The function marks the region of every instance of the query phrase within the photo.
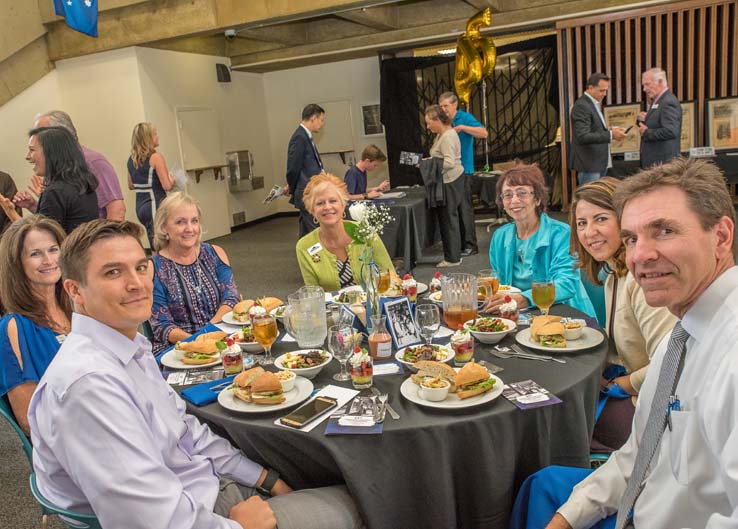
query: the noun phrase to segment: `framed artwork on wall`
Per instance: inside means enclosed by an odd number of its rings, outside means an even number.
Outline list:
[[[361,104],[361,111],[363,130],[363,136],[384,136],[384,129],[381,122],[380,111],[380,105],[377,103],[373,103],[369,104]]]
[[[706,129],[708,146],[712,146],[716,151],[721,150],[738,149],[738,97],[722,98],[707,100],[707,110]]]
[[[604,107],[603,114],[608,127],[609,128],[616,126],[628,131],[624,139],[616,141],[612,141],[610,146],[611,154],[616,154],[630,152],[639,152],[640,148],[640,135],[636,124],[636,120],[641,110],[640,104],[630,104]]]
[[[694,147],[695,118],[695,102],[693,101],[681,102],[682,112],[682,124],[681,131],[680,152],[688,152],[690,148]]]

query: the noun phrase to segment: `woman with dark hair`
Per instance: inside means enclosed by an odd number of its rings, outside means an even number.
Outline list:
[[[626,267],[624,246],[620,237],[620,225],[613,204],[613,196],[620,181],[611,177],[604,177],[578,188],[574,194],[569,221],[570,226],[577,236],[571,238],[570,253],[579,257],[577,266],[583,269],[593,284],[602,285],[601,274],[605,274],[606,332],[616,347],[608,359],[610,366],[606,369],[601,382],[602,390],[613,395],[613,386],[617,386],[619,396],[631,395],[635,398],[608,398],[595,427],[592,444],[592,450],[608,452],[620,448],[630,434],[635,401],[646,375],[651,356],[662,339],[675,326],[676,318],[666,307],[652,307],[647,304],[642,290]]]
[[[34,174],[43,177],[44,189],[36,202],[28,192],[19,192],[14,199],[15,204],[56,220],[68,234],[80,224],[98,218],[97,198],[95,193],[98,183],[96,177],[90,172],[77,142],[70,132],[61,127],[38,127],[29,132],[28,154],[25,159],[33,165]]]
[[[500,283],[516,286],[523,293],[510,295],[517,303],[519,308],[533,306],[531,287],[534,279],[544,276],[555,283],[555,303],[565,303],[591,316],[595,316],[594,308],[582,284],[580,272],[575,266],[574,261],[569,253],[570,229],[568,225],[550,218],[545,212],[548,196],[542,172],[536,165],[519,164],[501,175],[496,186],[498,208],[503,209],[512,222],[497,229],[493,235],[489,252],[492,267],[497,270]],[[497,312],[504,301],[505,294],[495,294],[483,309],[488,312]]]
[[[463,202],[464,190],[464,181],[461,177],[464,171],[461,161],[461,147],[458,135],[451,124],[451,120],[439,105],[432,105],[425,110],[425,120],[427,128],[436,135],[430,150],[430,157],[443,159],[442,170],[444,205],[438,208],[439,214],[439,224],[444,254],[444,259],[436,265],[441,268],[457,266],[461,264],[461,246],[459,208]]]
[[[65,235],[60,225],[52,219],[39,215],[32,215],[16,221],[9,226],[0,240],[0,299],[6,314],[0,321],[0,398],[6,397],[21,428],[28,434],[27,411],[31,396],[38,382],[58,350],[63,339],[70,330],[71,304],[62,286],[60,269],[58,263],[60,247]]]
[[[174,179],[170,174],[163,155],[156,150],[159,145],[159,139],[157,129],[153,124],[147,122],[137,123],[133,130],[131,141],[131,154],[127,162],[129,189],[136,191],[136,214],[139,220],[145,227],[150,246],[153,252],[155,235],[153,225],[157,210],[169,191],[173,188]]]

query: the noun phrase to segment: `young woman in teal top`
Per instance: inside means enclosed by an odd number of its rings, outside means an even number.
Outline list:
[[[0,398],[7,398],[17,421],[24,431],[29,434],[27,414],[31,396],[38,382],[58,350],[63,339],[70,330],[71,305],[61,283],[61,273],[58,264],[60,246],[66,234],[57,222],[41,215],[32,215],[14,222],[0,238],[0,299],[6,314],[0,321]]]
[[[555,303],[565,303],[590,316],[595,316],[594,308],[581,281],[580,271],[575,266],[575,262],[569,253],[570,239],[570,227],[566,224],[552,219],[544,213],[548,197],[542,173],[537,166],[520,164],[502,174],[497,183],[498,205],[514,221],[499,228],[494,233],[489,250],[491,266],[497,270],[500,283],[514,286],[522,290],[522,294],[513,294],[520,308],[533,306],[531,287],[534,276],[545,276],[553,280],[555,287]],[[504,301],[504,294],[498,294],[490,299],[484,310],[495,313]]]
[[[334,291],[348,286],[361,284],[361,263],[358,259],[365,245],[355,244],[346,231],[345,208],[348,197],[346,184],[334,175],[324,173],[312,177],[305,189],[303,199],[306,207],[314,216],[315,222],[320,226],[299,240],[296,247],[297,258],[305,285],[319,285],[326,291]],[[375,262],[381,270],[389,270],[394,273],[392,262],[380,238],[376,236],[372,244]]]

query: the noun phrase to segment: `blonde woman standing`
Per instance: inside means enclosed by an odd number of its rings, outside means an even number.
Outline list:
[[[174,178],[170,175],[163,155],[155,150],[159,145],[158,132],[153,124],[145,122],[136,125],[133,130],[131,142],[131,155],[127,161],[129,189],[136,191],[136,213],[138,219],[145,227],[150,246],[153,251],[154,245],[153,220],[159,206],[173,186]]]

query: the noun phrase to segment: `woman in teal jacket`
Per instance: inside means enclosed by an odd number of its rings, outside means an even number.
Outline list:
[[[499,178],[496,189],[498,206],[514,221],[499,228],[494,233],[489,249],[491,266],[497,270],[500,283],[516,286],[523,293],[512,295],[520,308],[533,306],[531,287],[534,277],[546,277],[553,280],[556,294],[555,303],[565,303],[594,318],[595,311],[581,281],[580,271],[575,268],[575,261],[569,253],[570,239],[570,228],[567,224],[554,220],[544,213],[548,196],[542,173],[537,166],[520,164],[507,171]],[[504,301],[504,294],[496,294],[485,306],[486,311],[495,313]]]

